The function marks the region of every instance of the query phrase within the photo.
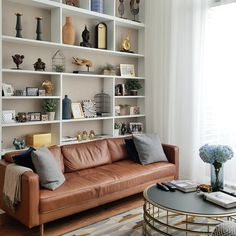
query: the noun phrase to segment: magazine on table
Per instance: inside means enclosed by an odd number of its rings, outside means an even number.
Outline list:
[[[169,182],[174,185],[177,189],[182,191],[185,192],[192,192],[196,191],[198,185],[197,183],[190,180],[173,180]]]
[[[222,191],[216,191],[218,192],[206,193],[204,195],[206,200],[210,201],[211,202],[221,206],[225,208],[231,208],[236,207],[236,197],[234,196],[232,196],[226,193],[220,192]]]

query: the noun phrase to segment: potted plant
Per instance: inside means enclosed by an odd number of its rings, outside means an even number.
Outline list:
[[[125,84],[126,89],[130,92],[130,95],[136,96],[138,94],[138,90],[142,88],[142,86],[138,80],[132,79],[130,79],[126,81],[126,86]]]
[[[57,101],[54,99],[48,99],[44,101],[43,107],[44,111],[48,114],[48,119],[49,121],[54,120],[56,107],[57,105]]]
[[[119,136],[120,126],[120,124],[116,122],[114,124],[114,136]]]

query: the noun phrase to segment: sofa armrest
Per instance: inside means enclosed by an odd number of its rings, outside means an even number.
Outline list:
[[[20,221],[22,223],[30,228],[34,226],[39,225],[39,188],[40,190],[39,183],[39,176],[35,173],[29,171],[24,173],[22,176],[21,181],[21,201],[17,206],[14,212],[10,209],[6,207],[3,201],[3,190],[5,174],[6,166],[11,163],[4,161],[6,160],[0,160],[0,208],[1,208],[9,214]]]
[[[175,179],[178,179],[179,175],[179,148],[177,146],[165,144],[162,144],[163,149],[169,162],[175,164],[176,166],[176,174]]]

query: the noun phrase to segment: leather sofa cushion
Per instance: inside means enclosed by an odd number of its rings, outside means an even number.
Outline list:
[[[136,163],[130,160],[125,160],[117,162],[108,165],[102,166],[96,168],[99,173],[105,173],[117,180],[101,186],[99,192],[99,197],[106,196],[104,195],[110,194],[121,191],[125,189],[131,188],[134,186],[139,185],[167,177],[174,177],[176,172],[176,167],[174,164],[167,162],[162,162],[154,163],[150,165],[146,165],[144,166]]]
[[[95,141],[86,143],[67,145],[62,146],[62,152],[64,156],[65,172],[71,172],[85,169],[102,165],[109,164],[111,163],[111,159],[106,140],[97,140],[99,141]]]
[[[63,156],[61,150],[61,148],[59,146],[55,145],[53,146],[52,146],[48,148],[53,155],[53,156],[58,163],[59,163],[60,167],[60,168],[64,174],[64,165]],[[7,153],[4,155],[4,159],[8,162],[14,162],[12,158],[17,155],[19,155],[26,151],[25,150],[21,150],[19,151],[15,151]]]
[[[82,205],[82,204],[98,198],[98,192],[99,186],[105,184],[105,185],[115,180],[106,173],[100,173],[96,171],[96,168],[90,168],[92,169],[87,169],[79,171],[64,174],[66,180],[59,188],[53,191],[42,189],[40,191],[40,202],[39,209],[41,213],[47,213],[52,211],[66,208],[77,205]]]
[[[99,205],[99,198],[108,195],[133,188],[135,186],[162,178],[174,176],[175,172],[175,165],[167,162],[161,162],[150,165],[143,166],[132,161],[128,160],[123,160],[111,164],[69,173],[65,173],[66,182],[57,189],[53,191],[43,190],[45,189],[40,190],[40,213],[46,213],[57,210],[84,204],[93,201],[98,201]]]
[[[110,152],[112,161],[113,162],[121,160],[129,158],[128,157],[128,155],[126,147],[124,138],[112,138],[107,140],[108,148]]]

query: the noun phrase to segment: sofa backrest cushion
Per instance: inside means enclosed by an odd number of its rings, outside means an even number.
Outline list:
[[[58,163],[62,172],[64,173],[64,159],[62,154],[61,149],[59,146],[55,145],[54,146],[48,147],[49,151],[52,153],[54,158]]]
[[[126,147],[124,138],[123,137],[121,138],[111,138],[107,140],[108,146],[109,151],[110,151],[112,162],[123,160],[128,158],[128,155]]]
[[[67,145],[62,146],[62,152],[64,156],[65,172],[71,172],[75,171],[89,168],[111,163],[111,159],[106,140],[99,140],[95,141],[77,144]]]

